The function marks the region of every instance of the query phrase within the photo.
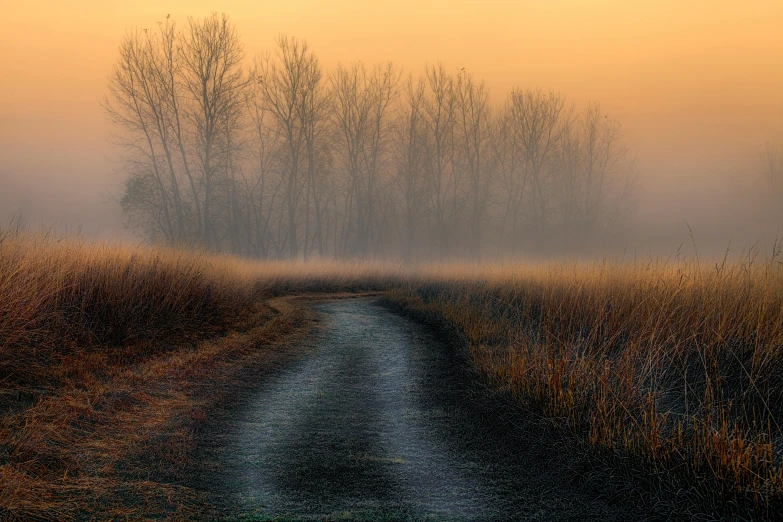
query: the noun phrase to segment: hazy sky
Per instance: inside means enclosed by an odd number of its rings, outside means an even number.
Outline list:
[[[112,176],[110,132],[100,105],[119,42],[128,27],[152,27],[169,13],[176,22],[215,11],[227,13],[237,25],[250,57],[269,48],[278,32],[307,39],[327,68],[339,62],[391,60],[417,72],[427,63],[442,61],[448,68],[465,68],[486,81],[497,101],[514,86],[558,89],[578,105],[595,100],[622,123],[627,143],[636,156],[641,179],[640,214],[644,219],[697,220],[696,209],[718,208],[746,186],[735,177],[748,171],[766,141],[783,142],[783,0],[712,1],[524,0],[307,1],[97,0],[79,1],[3,0],[4,25],[0,42],[0,220],[20,209],[31,219],[82,227],[89,233],[110,234],[121,231],[118,207],[106,200],[109,193],[118,191],[119,176]]]

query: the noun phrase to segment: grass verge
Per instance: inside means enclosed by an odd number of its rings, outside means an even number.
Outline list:
[[[379,286],[372,269],[314,284],[304,270],[301,279],[279,276],[273,265],[260,272],[257,266],[241,260],[182,251],[91,244],[78,239],[58,240],[38,235],[0,235],[0,520],[76,520],[139,518],[163,516],[186,518],[204,510],[199,493],[175,485],[187,462],[199,428],[211,411],[237,383],[238,376],[251,366],[259,377],[295,355],[284,341],[309,324],[309,311],[274,296],[288,293],[356,291]]]
[[[263,263],[184,251],[89,244],[83,240],[0,233],[0,518],[13,520],[106,518],[179,512],[183,517],[202,501],[194,491],[172,485],[200,424],[241,369],[253,363],[270,370],[289,356],[281,341],[308,322],[296,306],[272,298],[310,293],[384,291],[400,306],[423,313],[458,332],[479,372],[521,407],[553,421],[619,465],[647,477],[650,490],[671,513],[707,513],[736,518],[770,518],[783,509],[783,268],[777,255],[765,262],[752,255],[733,262],[706,263],[699,260],[583,264],[391,266],[378,263]]]
[[[422,319],[441,324],[458,333],[476,367],[495,388],[511,396],[520,407],[547,418],[583,440],[619,468],[643,476],[661,511],[677,516],[717,515],[737,519],[774,518],[783,507],[783,433],[779,424],[783,411],[783,270],[776,258],[766,263],[752,257],[733,263],[706,265],[697,260],[651,263],[556,264],[448,273],[411,278],[389,293],[392,301]]]

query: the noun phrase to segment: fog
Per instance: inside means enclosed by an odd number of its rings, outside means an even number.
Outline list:
[[[645,3],[557,1],[501,2],[333,3],[327,8],[316,2],[222,2],[218,8],[208,2],[173,2],[166,9],[178,30],[186,28],[188,15],[200,20],[217,8],[227,13],[244,51],[240,66],[247,73],[268,52],[274,58],[280,33],[306,41],[321,70],[323,93],[333,90],[339,63],[348,71],[361,60],[370,79],[376,65],[392,61],[397,81],[389,110],[382,118],[386,136],[376,154],[384,159],[378,175],[379,205],[369,231],[359,231],[366,221],[361,205],[346,207],[352,189],[350,172],[349,159],[334,126],[336,111],[323,118],[322,138],[330,148],[313,179],[333,179],[327,187],[304,181],[294,189],[300,199],[294,208],[298,254],[316,255],[316,232],[337,234],[322,255],[438,258],[443,254],[475,257],[628,254],[672,254],[683,242],[690,247],[689,227],[702,254],[718,254],[730,244],[735,252],[757,241],[770,242],[781,224],[778,186],[770,184],[764,157],[767,144],[783,145],[783,5],[772,1],[743,6],[735,2],[653,2]],[[156,31],[167,15],[153,2],[124,5],[101,2],[10,2],[8,29],[0,41],[0,223],[21,215],[27,223],[80,231],[88,236],[133,240],[166,239],[138,210],[123,213],[120,202],[130,175],[128,150],[116,145],[129,131],[113,124],[102,103],[108,96],[112,69],[120,62],[120,46],[134,29]],[[476,169],[477,187],[489,187],[478,224],[473,224],[467,148],[454,164],[461,177],[459,195],[449,203],[460,211],[446,231],[436,233],[433,183],[410,194],[420,196],[410,224],[405,223],[400,124],[409,105],[406,81],[416,81],[438,63],[456,83],[460,77],[486,89],[489,122],[499,122],[512,93],[555,93],[563,99],[563,121],[575,121],[596,103],[603,117],[620,125],[615,146],[626,151],[612,174],[616,188],[631,180],[633,190],[622,196],[607,188],[608,203],[589,232],[565,219],[540,217],[535,208],[564,208],[572,183],[547,159],[547,196],[519,198],[520,222],[513,235],[508,220],[508,185],[503,183],[502,165],[513,156],[511,144],[490,167]],[[225,206],[221,231],[206,239],[196,224],[171,241],[190,242],[247,255],[283,256],[292,253],[285,198],[269,195],[256,198],[263,212],[270,208],[276,224],[269,237],[250,247],[226,231],[245,228],[253,209],[246,205]],[[241,139],[218,162],[223,172],[231,155],[232,180],[250,179],[259,142],[252,136],[249,111],[242,109]],[[316,194],[331,202],[332,222],[315,225]],[[428,144],[416,179],[432,179],[431,144],[426,137],[415,141]],[[289,170],[283,161],[269,171],[269,183],[281,184]],[[195,122],[188,141],[188,157],[199,158]],[[495,130],[488,151],[513,133]],[[228,201],[228,186],[221,181],[215,201]],[[205,189],[199,188],[189,211],[194,214]],[[404,231],[415,229],[409,254]],[[182,177],[184,166],[171,163]],[[623,207],[622,220],[612,209]],[[309,161],[300,159],[304,173]]]

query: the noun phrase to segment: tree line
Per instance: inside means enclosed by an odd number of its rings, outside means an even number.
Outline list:
[[[617,121],[605,115],[597,103],[578,111],[560,93],[516,88],[499,103],[492,103],[488,87],[463,69],[451,71],[441,64],[427,66],[419,76],[389,63],[340,65],[327,72],[306,42],[286,36],[278,36],[273,50],[249,61],[235,27],[226,16],[214,15],[201,19],[190,19],[180,28],[168,18],[154,30],[132,30],[125,35],[110,79],[105,111],[118,130],[115,137],[126,178],[121,204],[129,226],[153,241],[194,246],[260,258],[389,257],[407,261],[518,254],[548,243],[595,237],[611,232],[631,212],[633,168]]]

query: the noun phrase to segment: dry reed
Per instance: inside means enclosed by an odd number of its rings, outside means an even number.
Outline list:
[[[380,263],[302,262],[259,262],[186,251],[91,244],[79,239],[58,240],[37,235],[0,234],[0,413],[4,414],[0,437],[0,516],[14,502],[19,513],[54,513],[59,501],[44,485],[81,466],[65,451],[56,451],[59,430],[91,430],[110,421],[89,399],[97,390],[115,406],[104,410],[116,417],[141,397],[105,388],[122,371],[134,371],[155,358],[237,328],[237,319],[271,296],[318,292],[384,290],[406,307],[423,311],[456,327],[467,343],[477,368],[497,387],[510,393],[522,406],[550,417],[609,456],[622,457],[627,465],[656,478],[664,493],[682,490],[703,507],[728,515],[746,513],[764,518],[781,506],[783,491],[783,271],[777,251],[765,262],[757,254],[711,264],[695,259],[585,263],[399,266]],[[36,417],[46,433],[20,432],[19,422],[36,412],[53,412],[43,406],[55,398],[73,414]]]
[[[593,444],[657,479],[666,496],[687,490],[690,503],[727,516],[766,516],[779,510],[783,496],[783,269],[777,255],[764,262],[754,253],[731,262],[706,263],[695,258],[643,262],[562,263],[543,265],[470,267],[415,277],[391,294],[397,302],[449,322],[463,334],[477,367],[499,388],[508,391],[522,405],[556,421]]]

